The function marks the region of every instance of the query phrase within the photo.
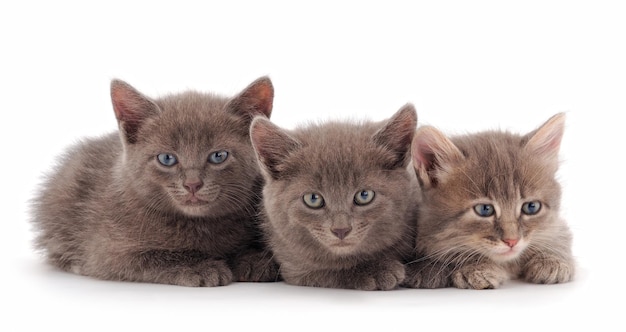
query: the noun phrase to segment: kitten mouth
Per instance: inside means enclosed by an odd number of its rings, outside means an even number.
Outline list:
[[[517,257],[521,252],[522,251],[517,248],[510,248],[507,250],[496,253],[496,255],[499,259],[500,260],[511,260]]]
[[[187,201],[183,204],[186,206],[202,206],[207,204],[209,203],[204,201],[198,200],[196,201]]]
[[[184,205],[189,206],[193,206],[204,205],[208,204],[208,202],[200,199],[198,198],[194,195],[189,195],[184,202]]]
[[[331,247],[340,248],[344,248],[353,247],[354,245],[353,241],[339,240],[334,242],[331,245]]]
[[[505,257],[517,255],[518,253],[518,251],[514,249],[510,249],[500,254],[501,255]]]
[[[343,256],[349,256],[354,254],[358,249],[357,250],[357,246],[354,242],[350,241],[340,240],[338,241],[334,241],[327,246],[330,251],[336,255]]]

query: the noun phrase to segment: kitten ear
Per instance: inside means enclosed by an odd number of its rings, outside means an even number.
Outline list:
[[[291,153],[300,147],[300,142],[299,142],[263,116],[256,116],[252,122],[250,129],[250,135],[253,147],[261,166],[265,173],[275,179],[279,179],[281,175],[283,162]]]
[[[111,97],[114,110],[122,136],[128,143],[133,144],[137,142],[137,133],[144,120],[159,113],[159,107],[150,99],[139,92],[129,84],[121,80],[115,79],[111,83]]]
[[[442,132],[431,126],[423,126],[416,131],[412,144],[411,151],[413,164],[421,184],[426,187],[436,186],[441,180],[450,164],[463,158],[463,154]]]
[[[241,117],[250,122],[255,116],[260,115],[270,118],[273,106],[274,90],[272,82],[268,76],[263,76],[254,81],[236,96],[229,101],[226,107],[227,110]]]
[[[400,167],[406,167],[410,160],[410,148],[417,124],[417,114],[413,104],[406,104],[389,119],[384,126],[375,133],[373,137],[374,141],[378,144],[389,150],[393,153],[393,157],[385,161],[385,168],[390,169],[394,169]]]
[[[565,113],[559,113],[553,116],[537,129],[531,132],[525,136],[526,142],[525,147],[526,151],[536,156],[540,156],[544,160],[553,165],[558,167],[558,156],[564,130],[565,122]]]

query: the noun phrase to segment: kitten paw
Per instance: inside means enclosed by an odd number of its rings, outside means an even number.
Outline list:
[[[485,266],[466,266],[452,273],[452,285],[458,288],[469,289],[495,289],[500,287],[502,283],[509,279],[509,274],[500,267],[492,266],[487,267]]]
[[[362,278],[355,278],[356,282],[355,289],[362,290],[389,290],[397,288],[404,279],[405,275],[405,268],[403,264],[397,261],[390,261],[375,267],[371,270],[362,274]]]
[[[231,283],[233,279],[233,274],[231,270],[228,266],[224,261],[216,261],[208,260],[199,264],[196,267],[202,279],[200,286],[212,287],[217,286],[221,286],[226,285]]]
[[[232,272],[225,262],[213,260],[206,260],[193,267],[187,267],[179,268],[174,278],[172,283],[178,285],[190,287],[211,287],[227,285],[232,282],[233,276]]]
[[[450,283],[450,273],[447,268],[434,262],[424,261],[412,263],[406,265],[406,273],[405,278],[401,285],[402,287],[411,288],[428,288],[426,289],[443,288],[448,287]]]
[[[238,257],[235,262],[233,270],[234,280],[241,282],[268,282],[279,281],[279,267],[273,258],[273,256],[270,252],[264,251],[255,251]]]
[[[568,262],[554,258],[555,259],[548,259],[536,257],[529,260],[523,270],[522,278],[526,281],[539,284],[546,284],[563,283],[571,281],[574,275],[574,267]]]

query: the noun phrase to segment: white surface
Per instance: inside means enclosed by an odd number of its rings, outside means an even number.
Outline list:
[[[184,1],[144,4],[110,1],[100,3],[56,1],[0,3],[0,108],[2,112],[2,228],[0,235],[2,269],[0,331],[170,330],[197,329],[325,330],[364,328],[368,331],[393,329],[543,331],[578,327],[600,331],[621,329],[623,289],[624,181],[623,159],[624,125],[620,119],[626,108],[626,10],[620,2],[526,1],[510,6],[501,1],[440,1],[406,5],[399,2],[361,3],[315,2],[307,5],[270,2],[215,1],[200,5]],[[151,97],[188,88],[229,94],[235,93],[259,76],[268,74],[277,89],[272,120],[282,126],[334,117],[385,119],[407,102],[416,104],[420,124],[432,124],[451,134],[498,128],[519,132],[530,131],[557,112],[568,112],[567,127],[562,147],[563,214],[569,221],[575,236],[574,252],[581,263],[577,281],[569,284],[546,286],[510,282],[500,290],[472,291],[454,289],[365,292],[294,287],[283,284],[238,284],[210,290],[158,285],[106,282],[59,272],[41,262],[32,249],[27,205],[40,179],[67,145],[82,137],[102,134],[116,129],[108,91],[111,78],[122,78]]]

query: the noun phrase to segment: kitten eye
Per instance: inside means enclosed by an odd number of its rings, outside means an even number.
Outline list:
[[[363,190],[361,191],[356,193],[354,197],[354,200],[355,204],[360,205],[366,205],[370,203],[371,203],[374,198],[375,194],[375,192],[371,190]]]
[[[156,156],[159,163],[165,166],[170,167],[178,163],[177,159],[173,154],[163,153]]]
[[[324,200],[322,196],[318,194],[314,193],[304,194],[303,199],[304,203],[309,207],[313,209],[318,209],[323,207],[324,205]]]
[[[224,162],[227,158],[229,154],[227,151],[225,151],[221,150],[223,151],[218,151],[211,153],[211,155],[209,157],[209,162],[215,164],[219,164]]]
[[[541,207],[541,203],[538,201],[532,201],[530,202],[525,202],[522,206],[522,212],[527,215],[532,215],[536,214],[540,211]]]
[[[490,204],[478,204],[474,206],[474,210],[479,216],[484,217],[488,217],[493,215],[495,211],[494,205]]]

